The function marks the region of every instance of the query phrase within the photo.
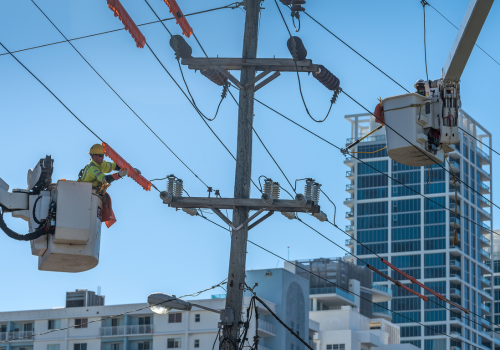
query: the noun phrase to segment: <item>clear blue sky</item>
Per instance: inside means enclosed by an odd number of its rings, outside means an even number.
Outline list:
[[[156,191],[146,192],[128,178],[113,184],[110,190],[118,222],[110,229],[103,227],[100,264],[93,270],[78,275],[37,271],[37,258],[31,255],[29,245],[0,234],[0,260],[1,264],[0,311],[62,307],[66,290],[101,287],[108,304],[143,302],[149,293],[159,291],[180,295],[194,292],[215,284],[227,276],[230,238],[229,233],[203,220],[169,208],[162,203]],[[233,193],[235,162],[214,137],[181,93],[147,49],[138,49],[128,32],[121,31],[72,42],[86,58],[138,113],[205,182],[229,198]],[[16,54],[75,114],[148,178],[158,178],[173,173],[184,180],[185,187],[192,196],[206,196],[206,189],[140,122],[73,50],[69,44],[63,43]],[[87,150],[98,140],[75,119],[30,75],[11,56],[0,56],[1,139],[2,159],[0,175],[12,188],[26,188],[26,172],[48,153],[55,159],[53,179],[76,179],[79,170],[88,163]],[[308,12],[409,90],[417,80],[425,77],[422,6],[418,0],[355,1],[308,1],[305,6]],[[315,177],[338,206],[337,223],[344,226],[346,172],[341,153],[264,108],[256,104],[255,128],[290,179]],[[377,98],[400,94],[404,91],[304,15],[300,35],[313,62],[326,66],[339,77],[343,88],[371,110],[377,104]],[[289,72],[260,90],[256,97],[341,147],[349,136],[350,126],[343,115],[365,112],[342,94],[324,124],[313,123],[306,114],[300,98],[295,74]],[[301,224],[277,214],[250,232],[251,239],[285,258],[290,245],[290,259],[343,256],[344,252]],[[461,78],[463,109],[496,135],[500,67],[476,47]],[[1,0],[0,5],[0,41],[11,51],[64,40],[29,0]],[[108,8],[105,0],[71,1],[36,0],[38,4],[67,37],[72,38],[119,28],[123,25]],[[241,55],[244,17],[242,9],[226,9],[187,18],[210,57],[237,57]],[[427,7],[428,78],[438,78],[457,31],[432,9]],[[258,57],[291,57],[285,45],[288,36],[273,0],[266,0],[262,11]],[[208,115],[214,114],[222,90],[200,74],[185,69],[185,75],[198,105]],[[140,27],[148,42],[178,81],[180,76],[167,33],[159,23]],[[237,107],[229,97],[223,103],[218,117],[210,125],[233,152],[236,145]],[[310,110],[317,119],[323,116],[329,106],[330,92],[309,75],[302,77],[304,93]],[[499,61],[500,5],[495,3],[477,42]],[[288,187],[281,174],[255,137],[252,176],[266,175]],[[468,4],[468,0],[435,0],[430,3],[459,27]],[[281,267],[283,262],[250,244],[248,248],[247,269]],[[157,20],[144,1],[121,0],[137,24]],[[177,0],[185,13],[226,5],[231,1]],[[347,236],[330,226],[304,216],[304,220],[343,246]],[[6,214],[7,223],[20,234],[27,231],[27,223]],[[162,18],[170,17],[167,6],[161,0],[148,0]],[[204,55],[192,37],[188,41],[197,57]],[[333,207],[323,198],[320,203],[332,219]],[[182,31],[172,20],[165,23],[175,35]],[[493,137],[494,148],[500,150],[500,143]],[[218,290],[200,297],[224,292]],[[253,198],[259,193],[252,188]]]

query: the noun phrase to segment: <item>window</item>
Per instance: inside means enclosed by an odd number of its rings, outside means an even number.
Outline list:
[[[194,339],[194,348],[199,348],[200,346],[200,342],[197,338],[195,341]]]
[[[172,313],[174,314],[169,314],[169,318],[168,322],[171,323],[181,323],[182,321],[182,313]]]
[[[429,325],[429,326],[425,328],[425,336],[433,336],[437,335],[446,334],[446,325],[444,324],[440,325]]]
[[[151,349],[151,345],[149,344],[152,344],[148,341],[143,341],[145,342],[138,342],[138,350],[149,350]]]
[[[408,327],[400,327],[400,333],[401,337],[414,337],[421,336],[421,326],[410,326]]]
[[[49,330],[60,329],[61,327],[61,321],[59,320],[48,320],[48,328]]]
[[[111,343],[110,346],[110,350],[122,350],[123,348],[121,343]]]
[[[151,317],[149,316],[145,317],[139,317],[138,320],[138,324],[141,325],[150,325],[151,323]]]
[[[75,327],[73,328],[87,328],[88,326],[88,318],[83,318],[81,319],[75,319]],[[85,345],[86,347],[86,344]]]
[[[200,314],[195,314],[195,322],[200,322]]]
[[[47,345],[47,350],[60,350],[60,345],[58,344],[49,344],[51,345]]]
[[[74,344],[73,350],[87,350],[87,344],[85,343],[81,343],[77,344]]]
[[[118,325],[118,319],[114,318],[112,319],[111,320],[111,326],[113,327],[117,327]]]
[[[345,344],[334,344],[330,345],[327,345],[326,349],[329,350],[345,350]]]
[[[167,339],[167,348],[180,348],[181,346],[181,338],[171,338]]]

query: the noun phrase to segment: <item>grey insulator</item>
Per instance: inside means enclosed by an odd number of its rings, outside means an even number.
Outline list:
[[[305,10],[301,5],[305,4],[307,2],[304,0],[291,0],[292,8],[291,6],[291,11],[305,11]]]
[[[340,85],[340,80],[327,69],[324,66],[320,65],[318,66],[320,70],[318,73],[314,73],[313,76],[326,87],[330,90],[334,91],[339,89]]]
[[[310,178],[308,179],[306,179],[306,183],[304,189],[304,195],[307,201],[308,200],[313,200],[312,196],[313,194],[313,187],[315,180]]]
[[[273,203],[273,196],[272,198],[271,194],[263,193],[261,197],[262,201],[267,205],[272,205]]]
[[[183,211],[188,214],[192,216],[197,216],[198,214],[197,210],[194,208],[182,208]]]
[[[192,57],[192,49],[189,45],[181,35],[173,35],[170,40],[170,43],[169,41],[171,47],[174,51],[176,56],[176,59],[183,58],[187,58]]]
[[[305,196],[304,195],[299,193],[299,194],[296,195],[295,200],[301,205],[305,205],[307,204],[307,200]]]
[[[182,197],[183,193],[183,181],[181,179],[177,179],[175,182],[175,191],[174,196],[177,197]]]
[[[312,201],[317,204],[319,203],[320,192],[320,188],[322,185],[318,183],[314,183],[313,187],[312,188]]]
[[[272,195],[273,187],[273,183],[272,179],[265,179],[263,190],[263,193],[267,194]]]
[[[162,199],[164,203],[171,203],[173,198],[171,194],[166,191],[162,191],[160,194],[160,198]]]
[[[279,199],[280,195],[280,186],[278,182],[274,182],[273,184],[272,191],[272,198],[275,199]]]
[[[174,195],[175,185],[175,181],[176,177],[173,175],[171,175],[167,177],[167,193],[168,193],[172,196]]]
[[[295,217],[295,212],[281,212],[282,215],[291,220],[293,220]]]
[[[293,36],[288,39],[287,44],[288,49],[290,52],[293,58],[299,61],[303,60],[305,59],[307,55],[307,51],[301,39],[297,36]]]
[[[206,70],[200,70],[200,73],[209,79],[216,84],[220,86],[222,86],[226,84],[228,79],[222,74],[218,72],[213,69],[210,69]]]
[[[320,213],[316,213],[312,215],[319,220],[319,221],[324,222],[328,220],[327,215],[322,211],[318,212]]]

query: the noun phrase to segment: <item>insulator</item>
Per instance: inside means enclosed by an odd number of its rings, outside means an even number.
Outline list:
[[[280,0],[280,2],[286,6],[287,6],[291,5],[292,1],[293,0]]]
[[[172,198],[172,194],[171,194],[166,191],[162,191],[161,193],[160,191],[160,197],[163,201],[165,203],[171,203],[173,196]]]
[[[305,10],[301,5],[305,4],[307,2],[304,0],[292,0],[291,3],[292,4],[291,11],[305,11]]]
[[[273,182],[272,179],[265,179],[263,190],[263,193],[267,194],[272,195],[273,186]]]
[[[194,208],[182,208],[183,211],[188,214],[192,216],[197,216],[198,214],[197,210]]]
[[[192,49],[189,45],[181,35],[173,35],[170,40],[170,45],[172,49],[173,49],[175,53],[176,59],[183,58],[187,58],[192,57]]]
[[[289,38],[287,42],[287,46],[293,58],[299,61],[303,60],[305,59],[307,55],[307,51],[301,39],[297,36],[293,36]]]
[[[320,213],[314,213],[313,216],[319,220],[319,221],[324,222],[328,220],[327,215],[322,211],[318,212]]]
[[[226,84],[228,79],[222,74],[213,69],[208,69],[206,70],[200,70],[200,73],[209,79],[216,84],[220,86],[222,86]]]
[[[306,200],[314,200],[312,199],[313,191],[314,179],[308,178],[310,179],[306,179],[306,183],[304,189],[304,196]]]
[[[312,187],[312,201],[317,204],[319,203],[320,192],[320,188],[322,185],[318,183],[314,183],[314,184]]]
[[[287,218],[291,220],[293,220],[295,217],[295,212],[281,212],[282,216],[283,215]]]
[[[278,182],[274,182],[273,184],[272,191],[272,198],[275,199],[279,199],[280,195],[280,186]]]
[[[318,73],[313,73],[313,76],[326,87],[330,90],[335,91],[333,90],[338,90],[340,85],[340,80],[327,69],[324,66],[320,65],[318,66],[320,70]]]
[[[175,179],[177,178],[173,175],[171,175],[167,177],[167,193],[171,195],[172,196],[174,195],[175,183]]]
[[[175,182],[175,188],[174,197],[182,197],[183,193],[183,181],[181,179],[177,179]]]
[[[272,198],[271,194],[265,193],[263,193],[261,197],[262,201],[267,205],[272,205],[273,203],[273,196]]]
[[[304,195],[299,193],[299,194],[296,195],[295,200],[301,205],[305,205],[307,204],[307,200]]]

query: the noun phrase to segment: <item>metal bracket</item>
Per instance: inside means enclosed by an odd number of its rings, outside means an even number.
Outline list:
[[[275,213],[273,212],[275,211],[271,211],[253,223],[248,227],[248,230],[250,230],[268,218]]]
[[[267,68],[266,70],[256,76],[246,84],[243,88],[243,90],[245,90],[270,73],[272,70],[271,68]]]
[[[219,66],[215,68],[227,78],[240,89],[244,89],[242,85],[240,83],[230,72],[223,68]]]
[[[209,208],[214,212],[227,224],[234,230],[232,231],[237,231],[241,229],[241,228],[259,215],[264,211],[264,209],[260,209],[246,220],[237,227],[234,227],[234,226],[230,220],[221,213],[219,209],[218,209],[211,206]],[[259,220],[256,222],[257,224],[264,220]],[[271,215],[265,215],[268,217]],[[265,217],[266,216],[262,217],[265,218]]]
[[[256,91],[258,90],[269,83],[275,79],[280,76],[280,72],[278,71],[277,71],[263,81],[256,86],[255,87],[254,91]]]

